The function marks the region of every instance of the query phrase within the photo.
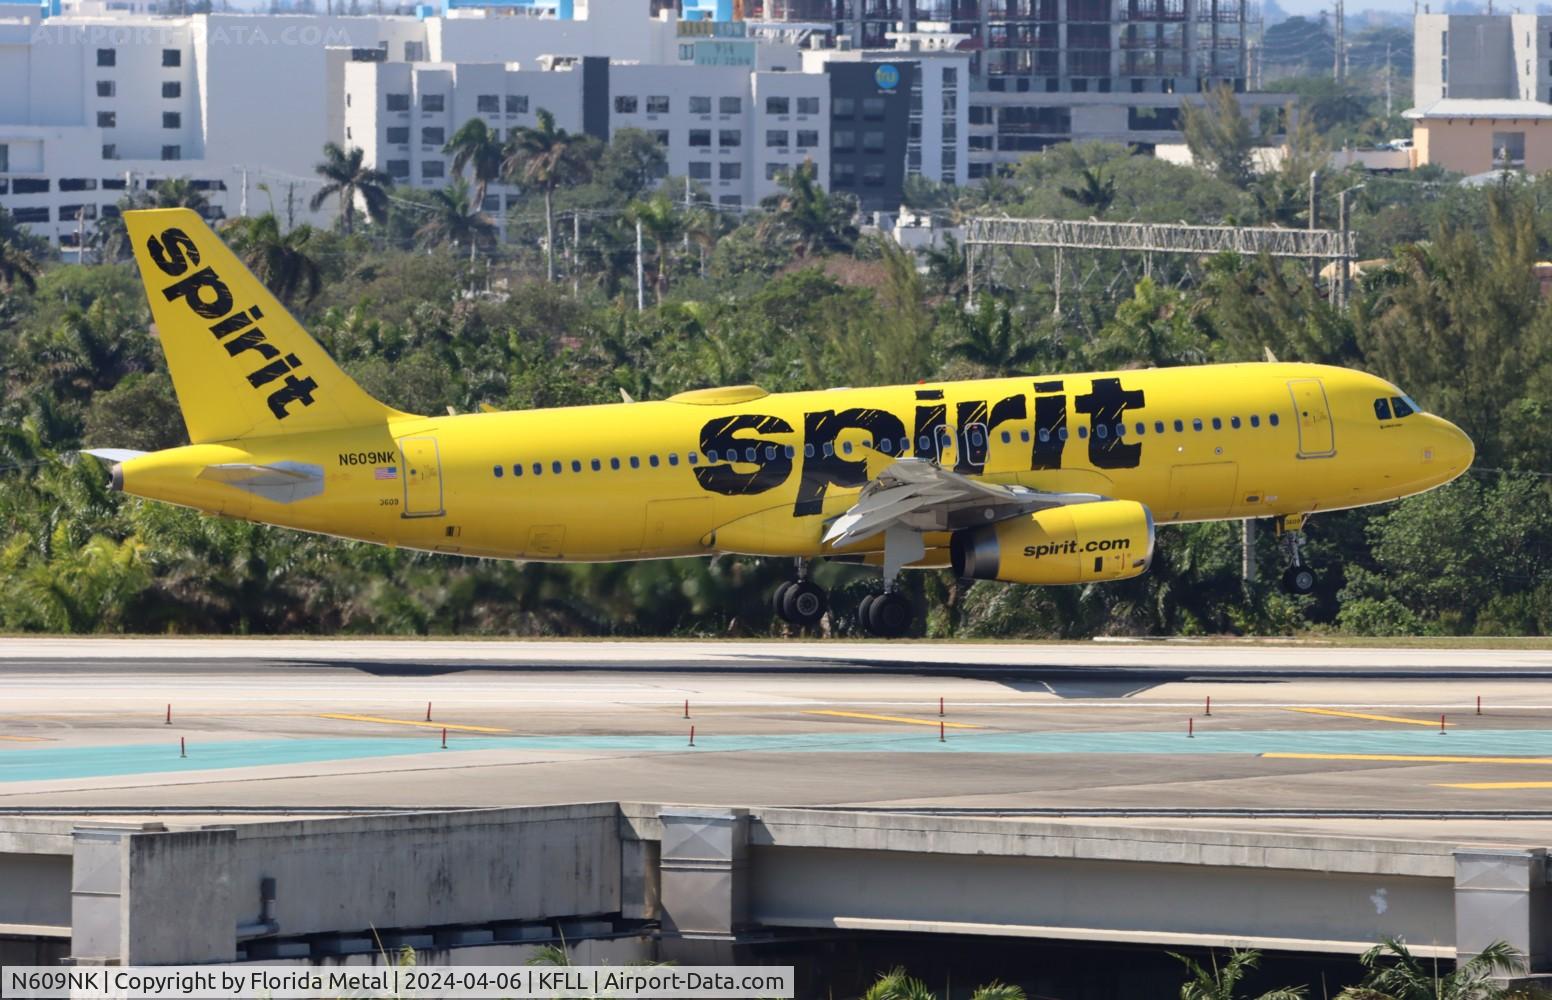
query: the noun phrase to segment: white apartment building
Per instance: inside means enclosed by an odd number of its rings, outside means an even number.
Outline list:
[[[286,202],[287,187],[302,207],[320,182],[313,171],[326,141],[362,147],[369,162],[406,184],[437,188],[450,179],[444,144],[462,123],[476,116],[502,131],[536,123],[539,108],[551,110],[560,126],[606,138],[623,127],[644,129],[664,145],[670,174],[689,176],[728,209],[752,205],[777,189],[777,176],[811,158],[823,184],[855,193],[871,211],[894,211],[906,172],[959,182],[966,180],[965,54],[915,41],[881,53],[801,49],[794,34],[746,35],[742,21],[719,25],[717,39],[667,13],[649,18],[650,0],[594,0],[570,21],[457,9],[446,17],[241,15],[149,16],[82,0],[79,13],[43,18],[33,5],[0,5],[0,206],[67,249],[128,190],[183,176],[207,193],[216,217]],[[501,212],[507,192],[496,187],[486,209]],[[318,218],[302,210],[298,221],[326,221],[336,208],[328,204]]]
[[[78,232],[113,209],[124,188],[185,176],[207,192],[216,214],[235,215],[266,184],[280,202],[290,184],[303,205],[319,183],[314,172],[324,144],[345,135],[344,69],[353,59],[488,60],[494,51],[533,61],[548,50],[671,62],[677,54],[674,19],[647,17],[650,0],[594,0],[595,20],[553,21],[462,12],[447,18],[225,14],[165,17],[106,10],[107,5],[85,5],[86,13],[43,18],[36,4],[0,4],[0,204],[58,245],[73,247]]]
[[[1444,99],[1501,99],[1552,102],[1552,16],[1532,14],[1473,15],[1419,14],[1414,17],[1414,104],[1421,109]]]
[[[443,148],[448,138],[465,122],[476,117],[504,136],[512,129],[533,126],[541,109],[550,111],[560,128],[606,139],[622,128],[639,129],[654,137],[665,151],[668,173],[692,179],[721,207],[735,209],[755,204],[779,188],[777,177],[812,159],[821,179],[830,177],[830,82],[825,74],[707,66],[619,64],[599,58],[544,61],[532,70],[509,64],[351,62],[345,68],[346,140],[362,147],[370,161],[401,183],[433,188],[446,184],[451,167]],[[486,199],[487,212],[510,208],[511,195],[503,185],[493,185]]]

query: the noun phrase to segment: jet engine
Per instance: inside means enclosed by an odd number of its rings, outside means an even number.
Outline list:
[[[1023,584],[1060,585],[1129,579],[1145,572],[1151,561],[1154,543],[1154,524],[1150,510],[1135,501],[1112,500],[1055,507],[992,524],[956,532],[951,538],[950,552],[953,569],[960,578],[996,580]]]

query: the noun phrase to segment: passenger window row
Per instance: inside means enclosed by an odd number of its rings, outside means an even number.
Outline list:
[[[536,461],[528,465],[516,462],[510,467],[512,476],[519,477],[528,474],[539,476],[546,473],[546,462]],[[585,467],[581,459],[572,459],[568,461],[553,460],[548,463],[549,474],[562,474],[568,466],[573,473],[581,473]],[[659,455],[653,454],[646,457],[647,465],[652,468],[659,468],[664,463]],[[593,457],[587,463],[592,472],[603,471],[603,459]],[[641,469],[642,457],[630,455],[625,461],[631,469]],[[608,462],[611,471],[622,470],[622,460],[618,457],[611,457]],[[666,465],[679,466],[681,457],[676,453],[666,455]],[[502,478],[506,472],[506,466],[498,465],[492,467],[494,478]],[[689,465],[697,465],[700,461],[697,453],[691,452],[684,456]]]
[[[707,449],[704,457],[707,462],[757,462],[775,460],[780,453],[790,460],[797,457],[797,447],[790,445],[749,445],[741,448]],[[837,453],[850,456],[856,449],[853,441],[845,440],[837,448],[834,442],[825,442],[819,450],[811,443],[803,445],[804,458],[813,458],[821,452],[827,459]],[[877,440],[876,449],[882,453],[905,455],[910,446],[909,438]],[[1122,422],[1095,425],[1096,438],[1126,437],[1128,427]],[[510,467],[513,477],[545,475],[546,463],[537,461],[527,465],[515,463]],[[582,473],[585,464],[579,458],[567,461],[553,460],[548,463],[550,474],[562,474],[568,465],[573,473]],[[1038,429],[1038,440],[1044,444],[1053,438],[1065,442],[1070,435],[1066,426],[1055,429],[1043,428]],[[981,448],[987,441],[983,428],[973,427],[968,434],[973,447]],[[939,449],[952,445],[954,435],[946,428],[940,427],[937,432]],[[917,443],[919,453],[932,451],[932,435],[921,435]],[[665,463],[656,453],[646,456],[647,467],[658,468]],[[701,462],[701,454],[692,451],[685,454],[685,462],[693,467]],[[629,456],[625,461],[632,470],[642,468],[641,456]],[[603,471],[603,460],[593,457],[586,465],[594,472]],[[607,462],[611,471],[622,470],[622,459],[612,456]],[[666,466],[680,466],[679,453],[667,453]],[[1153,424],[1155,434],[1166,433],[1166,421],[1157,420]],[[1136,435],[1147,434],[1147,423],[1139,420],[1134,426]],[[1234,430],[1243,426],[1240,416],[1231,416],[1228,425]],[[1196,418],[1191,421],[1193,430],[1199,432],[1205,429],[1203,419]],[[504,478],[506,466],[496,465],[493,469],[494,478]],[[1260,428],[1260,415],[1251,415],[1248,420],[1250,428]],[[1028,443],[1032,438],[1026,428],[1017,432],[1021,442]],[[1012,444],[1012,432],[1004,430],[1000,434],[1003,444]],[[1174,419],[1173,431],[1183,432],[1185,427],[1183,419]],[[1267,423],[1274,427],[1279,425],[1279,416],[1274,413],[1267,416]],[[1223,418],[1213,417],[1210,422],[1215,430],[1222,430]],[[1087,427],[1078,426],[1077,437],[1087,439],[1089,431]]]

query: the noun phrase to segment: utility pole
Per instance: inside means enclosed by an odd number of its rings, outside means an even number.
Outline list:
[[[1310,172],[1309,184],[1308,229],[1313,232],[1318,228],[1318,208],[1319,170]],[[1313,287],[1318,287],[1319,273],[1319,257],[1312,256],[1309,261],[1310,273],[1310,279]]]
[[[1337,281],[1336,304],[1339,309],[1346,309],[1349,295],[1350,273],[1352,262],[1347,255],[1347,249],[1349,222],[1348,195],[1362,189],[1366,185],[1360,184],[1341,191],[1338,196],[1339,218],[1339,228],[1342,256],[1339,260],[1340,272]]]
[[[1252,584],[1257,580],[1258,574],[1255,546],[1257,523],[1254,519],[1247,519],[1242,522],[1242,578],[1245,584]]]
[[[580,212],[573,212],[573,241],[571,250],[572,262],[573,292],[574,298],[579,297],[580,266],[579,262],[580,248]]]
[[[1054,295],[1053,316],[1059,316],[1061,311],[1061,296],[1062,268],[1063,258],[1062,251],[1059,247],[1055,252],[1054,263]]]
[[[241,176],[240,215],[243,217],[247,217],[249,213],[248,206],[248,167],[240,167]]]
[[[87,206],[83,205],[78,208],[76,221],[77,225],[76,233],[77,237],[76,241],[78,264],[85,264],[84,221]]]
[[[1393,114],[1392,100],[1392,72],[1391,43],[1387,41],[1386,48],[1385,89],[1385,113],[1388,120]]]
[[[1333,76],[1334,80],[1339,83],[1344,80],[1344,59],[1345,37],[1344,12],[1344,0],[1336,0],[1335,5]]]
[[[687,173],[685,177],[684,191],[685,232],[683,238],[683,251],[688,254],[690,247],[689,224],[689,214],[692,204],[692,191],[690,178]]]
[[[637,219],[635,227],[636,279],[638,312],[644,311],[644,279],[643,256],[643,233],[641,220]]]

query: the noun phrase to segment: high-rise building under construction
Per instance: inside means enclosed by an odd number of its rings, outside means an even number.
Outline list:
[[[1077,140],[1106,140],[1150,148],[1158,143],[1179,142],[1180,103],[1225,85],[1240,95],[1243,111],[1257,124],[1261,107],[1282,105],[1287,95],[1249,93],[1252,13],[1248,0],[744,0],[743,16],[752,20],[799,21],[831,27],[837,44],[865,50],[914,48],[935,35],[950,35],[953,50],[969,53],[969,174],[973,177],[1055,143]]]

